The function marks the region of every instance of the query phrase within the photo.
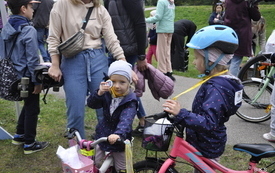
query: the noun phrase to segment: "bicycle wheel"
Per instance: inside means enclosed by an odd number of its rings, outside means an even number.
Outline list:
[[[262,54],[250,59],[241,69],[238,75],[238,78],[242,81],[252,80],[251,79],[252,77],[263,78],[269,72],[270,66],[265,66],[260,64],[259,62],[270,62],[270,58],[271,54]],[[273,82],[274,81],[270,82],[273,83]]]
[[[256,123],[266,121],[271,118],[270,117],[270,109],[269,111],[270,99],[272,90],[273,89],[269,86],[268,85],[256,102],[252,102],[258,92],[260,87],[263,86],[261,82],[249,80],[250,81],[244,81],[243,84],[244,88],[243,89],[243,99],[242,106],[238,109],[237,113],[236,111],[237,116],[246,121]]]
[[[135,163],[133,167],[134,167],[134,172],[137,173],[157,173],[160,167],[161,167],[161,163],[156,162],[158,161],[153,161],[146,160],[142,161]],[[165,172],[168,173],[177,173],[179,172],[172,167],[169,167],[167,171]]]

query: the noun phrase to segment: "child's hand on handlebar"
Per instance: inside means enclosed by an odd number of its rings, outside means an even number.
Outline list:
[[[114,144],[120,137],[121,136],[114,134],[112,134],[108,136],[108,140],[110,144]]]
[[[176,116],[177,115],[179,114],[181,108],[179,102],[178,102],[174,100],[166,100],[166,101],[163,105],[163,107],[164,111],[165,111],[171,114]]]

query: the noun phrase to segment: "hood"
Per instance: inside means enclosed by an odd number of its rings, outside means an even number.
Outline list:
[[[17,34],[21,32],[22,26],[30,25],[30,21],[25,17],[18,15],[11,15],[6,25],[3,29],[1,33],[1,35],[4,41],[13,40],[13,39]]]
[[[216,89],[219,90],[220,93],[223,93],[223,101],[227,104],[225,105],[229,105],[227,112],[228,117],[229,116],[235,114],[238,109],[241,105],[241,103],[239,103],[236,105],[235,106],[235,102],[229,102],[229,100],[232,100],[232,97],[235,98],[235,95],[240,91],[243,89],[243,85],[242,85],[240,80],[236,77],[232,75],[223,75],[212,78],[208,82],[215,86]]]

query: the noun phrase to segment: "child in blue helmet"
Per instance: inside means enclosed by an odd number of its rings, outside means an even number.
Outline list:
[[[179,102],[172,100],[168,100],[163,104],[164,110],[174,116],[175,123],[179,123],[186,127],[186,140],[198,150],[205,157],[213,159],[216,159],[220,157],[224,151],[227,138],[225,122],[229,120],[230,116],[235,114],[237,110],[241,105],[243,87],[239,79],[232,75],[227,73],[227,64],[233,56],[233,53],[238,46],[238,39],[234,30],[226,26],[220,25],[213,25],[202,28],[196,32],[187,46],[194,49],[195,59],[193,63],[202,76],[214,76],[202,84],[194,99],[191,112],[181,106]]]

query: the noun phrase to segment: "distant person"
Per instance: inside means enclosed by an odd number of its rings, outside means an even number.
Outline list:
[[[224,22],[223,18],[224,16],[224,11],[223,7],[221,3],[218,3],[215,7],[215,11],[212,12],[209,18],[209,22],[208,20],[209,25],[219,24],[223,24]]]
[[[120,144],[114,144],[120,137],[123,141],[127,139],[131,141],[132,139],[132,124],[137,112],[138,104],[137,100],[136,95],[131,87],[132,79],[132,68],[130,64],[124,61],[120,60],[112,63],[109,68],[108,73],[109,80],[112,81],[112,85],[108,85],[108,81],[100,83],[99,88],[90,95],[87,101],[87,105],[91,108],[96,109],[103,108],[103,119],[99,121],[96,127],[96,133],[95,138],[97,139],[101,137],[108,137],[108,142],[104,142],[97,145],[96,150],[95,162],[98,167],[100,167],[101,161],[105,156],[105,152],[112,152],[112,156],[114,159],[114,165],[117,173],[126,172],[125,146]]]
[[[185,45],[189,42],[196,31],[197,27],[195,23],[191,21],[186,19],[181,19],[183,20],[179,20],[174,23],[174,32],[172,37],[171,48],[171,58],[172,68],[176,70],[186,72],[188,69],[189,60],[188,55],[189,53],[187,49],[189,48]],[[185,37],[187,37],[186,43],[185,41]]]
[[[47,44],[46,40],[48,36],[49,29],[48,28],[49,24],[49,20],[50,12],[53,6],[54,2],[53,0],[40,0],[41,2],[41,4],[35,4],[34,8],[35,10],[34,16],[32,21],[33,21],[34,26],[37,31],[37,36],[39,48],[40,52],[44,62],[50,62],[51,60],[50,56],[47,49]]]
[[[154,22],[153,24],[149,30],[148,37],[149,46],[146,54],[147,63],[152,64],[152,59],[153,55],[154,55],[156,62],[157,60],[156,52],[157,46],[157,40],[156,25]],[[150,13],[150,17],[151,17],[155,16],[156,12],[156,10],[152,10]]]
[[[253,21],[252,19],[252,31],[253,35],[252,40],[252,45],[253,55],[255,56],[259,53],[256,53],[256,47],[259,46],[260,50],[260,54],[265,52],[266,40],[266,22],[263,16],[262,15],[259,21]]]
[[[30,154],[44,149],[50,144],[47,142],[42,142],[36,141],[37,127],[38,120],[38,116],[40,112],[40,103],[39,105],[40,97],[40,93],[42,89],[42,85],[36,82],[34,75],[34,71],[35,67],[39,65],[39,61],[37,37],[37,33],[35,29],[31,24],[31,20],[33,15],[33,3],[38,3],[41,1],[21,0],[8,0],[7,3],[12,13],[8,21],[4,26],[1,33],[1,37],[5,42],[4,46],[0,48],[1,52],[5,52],[7,57],[7,53],[11,48],[15,41],[15,46],[12,53],[11,58],[12,62],[16,64],[15,68],[19,77],[19,78],[26,77],[31,78],[30,83],[28,87],[28,97],[23,99],[23,106],[21,112],[17,121],[16,133],[13,137],[12,144],[17,145],[23,145],[24,154]]]
[[[231,116],[235,114],[238,109],[241,105],[242,97],[242,91],[243,87],[240,80],[226,71],[228,62],[232,57],[238,45],[238,39],[236,33],[231,28],[224,26],[217,28],[213,25],[202,28],[196,32],[187,46],[194,49],[195,58],[193,62],[200,74],[213,77],[201,85],[194,99],[191,112],[185,108],[181,108],[180,102],[173,100],[167,100],[163,105],[163,109],[174,116],[174,122],[182,125],[186,131],[186,140],[201,153],[204,157],[216,160],[219,160],[219,158],[224,152],[227,140],[227,135],[225,123],[229,120]]]
[[[268,141],[271,142],[275,142],[275,85],[273,85],[273,88],[272,93],[270,98],[271,110],[271,119],[269,127],[270,125],[270,131],[267,133],[263,134],[263,138]]]
[[[157,40],[157,47],[156,54],[157,52],[158,63],[157,68],[163,73],[168,76],[175,82],[175,78],[172,74],[171,57],[171,46],[172,36],[174,32],[174,25],[175,11],[175,7],[174,0],[158,0],[156,10],[156,15],[152,17],[146,18],[146,23],[156,23],[156,30],[158,39]]]
[[[226,0],[225,3],[226,8],[226,12],[224,16],[224,25],[226,25],[234,29],[238,36],[239,40],[239,45],[238,49],[234,52],[234,55],[230,62],[229,71],[235,76],[237,76],[239,72],[240,66],[241,63],[244,56],[251,57],[252,55],[252,50],[251,46],[252,42],[252,38],[251,19],[255,21],[256,21],[260,20],[261,16],[261,15],[258,9],[258,5],[256,4],[250,4],[250,1],[242,0]]]

